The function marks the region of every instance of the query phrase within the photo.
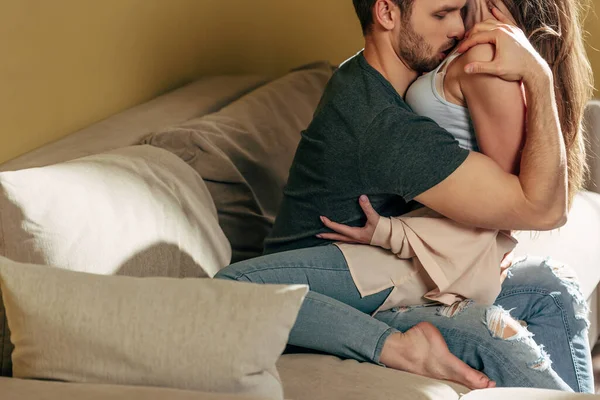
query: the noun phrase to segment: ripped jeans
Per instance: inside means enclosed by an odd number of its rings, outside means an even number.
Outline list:
[[[486,307],[467,301],[450,306],[424,306],[406,307],[380,312],[374,317],[370,316],[385,300],[392,289],[361,298],[351,276],[344,257],[336,246],[328,245],[269,255],[233,264],[220,271],[215,278],[270,284],[307,284],[310,290],[302,306],[289,338],[289,344],[360,361],[378,364],[383,344],[390,334],[407,330],[421,321],[430,322],[441,331],[451,352],[473,368],[482,371],[500,387],[532,387],[594,393],[594,388],[591,358],[587,337],[587,308],[576,282],[567,272],[567,268],[544,259],[531,257],[515,262],[494,306]]]

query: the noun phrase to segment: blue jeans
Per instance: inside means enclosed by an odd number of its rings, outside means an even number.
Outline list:
[[[391,289],[369,296],[361,297],[352,279],[344,256],[336,246],[330,245],[269,255],[233,264],[220,271],[215,278],[270,284],[307,284],[310,290],[302,306],[289,338],[289,344],[360,361],[380,364],[379,359],[385,340],[394,332],[407,330],[421,321],[430,322],[440,330],[449,347],[450,351],[473,368],[480,370],[502,387],[530,387],[588,392],[594,392],[590,350],[587,339],[587,307],[576,283],[567,273],[567,267],[539,258],[530,257],[514,263],[495,305],[487,307],[467,301],[450,306],[423,306],[403,307],[378,313],[373,317],[369,316],[385,301]],[[507,336],[503,330],[508,326],[518,334]]]

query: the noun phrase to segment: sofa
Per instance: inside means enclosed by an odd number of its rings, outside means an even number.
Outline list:
[[[146,278],[156,276],[179,278],[210,277],[228,263],[257,256],[274,220],[301,131],[307,126],[333,69],[326,63],[318,62],[294,70],[276,80],[253,75],[206,77],[0,165],[0,235],[0,255],[17,262],[60,267],[71,272]],[[160,150],[168,162],[173,154],[185,164],[186,181],[197,185],[198,202],[205,202],[206,209],[194,209],[194,198],[176,199],[168,204],[185,209],[179,222],[205,212],[216,217],[208,228],[202,220],[200,228],[191,228],[185,235],[199,235],[202,245],[200,250],[180,237],[135,255],[128,245],[137,231],[127,231],[107,249],[92,249],[102,262],[85,264],[87,246],[58,251],[70,233],[68,228],[60,239],[52,242],[36,218],[44,218],[60,227],[65,221],[53,219],[52,211],[65,208],[53,202],[40,217],[30,203],[18,203],[20,186],[34,188],[44,184],[44,194],[56,200],[72,189],[72,197],[91,196],[77,204],[91,207],[88,214],[73,213],[69,223],[76,224],[103,205],[91,187],[64,174],[63,165],[82,165],[80,170],[85,172],[88,164],[63,164],[104,154],[123,159],[122,148],[132,152]],[[275,375],[287,400],[384,399],[504,399],[510,397],[521,399],[563,399],[596,397],[534,389],[497,389],[470,391],[462,386],[328,355],[302,352],[286,352],[277,358]],[[590,171],[586,191],[578,194],[566,225],[557,231],[535,233],[521,232],[516,256],[530,254],[549,256],[573,266],[590,309],[590,345],[594,345],[599,335],[600,229],[600,102],[592,101],[586,111]],[[5,399],[206,399],[266,399],[253,393],[193,390],[156,383],[75,380],[66,382],[41,376],[13,377],[11,369],[3,366],[0,381],[0,398]],[[110,217],[101,217],[85,232],[101,242],[111,225],[101,225]],[[112,185],[115,171],[101,178],[102,185]],[[57,166],[50,174],[38,175],[50,166]],[[181,235],[180,231],[165,230],[162,234]],[[13,351],[9,343],[1,348],[4,353]],[[177,259],[178,268],[167,265],[171,259]],[[112,247],[123,256],[111,258]],[[98,193],[104,196],[109,186],[102,186]],[[159,225],[164,214],[154,214]],[[132,216],[142,211],[132,206]],[[108,158],[93,159],[100,165]],[[79,240],[80,233],[67,240]]]

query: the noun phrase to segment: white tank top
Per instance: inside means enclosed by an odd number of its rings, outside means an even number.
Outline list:
[[[467,108],[459,105],[454,104],[446,100],[444,94],[444,81],[447,65],[459,55],[455,52],[450,55],[434,70],[418,78],[409,88],[405,97],[405,101],[412,109],[417,114],[430,118],[453,135],[458,141],[460,146],[471,151],[479,151],[476,139],[475,132],[470,115]]]

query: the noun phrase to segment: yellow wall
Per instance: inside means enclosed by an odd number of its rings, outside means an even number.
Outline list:
[[[151,98],[200,76],[212,74],[247,73],[280,74],[294,66],[319,59],[327,59],[337,64],[362,48],[362,36],[350,0],[228,0],[51,0],[0,0],[0,163]],[[600,49],[600,23],[597,17],[590,17],[588,25],[595,47]],[[600,87],[600,53],[589,51],[597,73],[596,86]],[[597,8],[600,13],[600,0],[593,0]]]
[[[77,0],[0,0],[0,162],[16,156],[155,96],[201,74],[222,70],[232,70],[232,55],[236,50],[238,33],[226,27],[225,19],[233,26],[244,17],[238,7],[229,7],[225,17],[222,0],[103,0],[99,1]]]
[[[258,72],[268,74],[278,74],[295,65],[323,58],[338,62],[360,49],[360,33],[348,0],[329,0],[319,4],[302,0],[273,1],[269,0],[106,0],[99,1],[65,0],[0,0],[0,163],[153,97],[202,75],[213,74]]]

